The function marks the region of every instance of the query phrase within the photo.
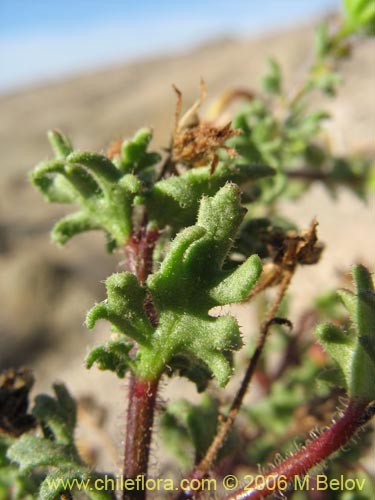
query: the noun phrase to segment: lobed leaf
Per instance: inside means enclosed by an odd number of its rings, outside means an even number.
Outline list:
[[[264,165],[250,164],[234,164],[227,162],[220,162],[213,175],[209,166],[191,169],[179,176],[173,176],[155,183],[151,190],[138,200],[146,205],[149,216],[160,228],[170,224],[175,230],[195,223],[201,200],[203,195],[213,196],[227,182],[232,182],[243,185],[274,174],[274,170]]]
[[[129,355],[129,352],[133,346],[130,342],[125,342],[122,340],[115,340],[109,342],[103,346],[99,346],[91,350],[86,358],[85,363],[87,368],[91,368],[95,363],[100,370],[109,370],[115,372],[119,378],[123,378],[125,375],[129,367],[132,366],[132,360]]]
[[[142,168],[158,161],[157,157],[146,152],[147,145],[151,137],[150,133],[140,132],[133,142],[133,146],[124,147],[127,152],[124,160],[126,164],[117,165],[105,156],[96,153],[72,151],[69,141],[60,133],[53,131],[48,135],[57,159],[40,163],[30,175],[31,182],[40,190],[48,202],[78,203],[80,207],[79,211],[67,216],[57,223],[52,232],[52,239],[58,243],[64,244],[73,236],[84,231],[96,229],[102,229],[106,233],[110,250],[124,244],[130,235],[132,224],[131,217],[135,197],[140,194],[142,187],[142,181],[130,171],[136,173]]]
[[[106,281],[108,299],[95,307],[88,313],[87,324],[91,329],[99,318],[108,319],[116,329],[132,338],[140,345],[131,367],[140,378],[153,379],[159,377],[166,366],[192,378],[200,389],[205,388],[211,372],[222,386],[226,384],[232,373],[231,353],[241,347],[239,327],[234,317],[230,316],[213,317],[209,312],[213,306],[244,300],[261,273],[260,259],[254,255],[234,271],[223,271],[224,262],[233,244],[245,211],[240,204],[240,193],[237,186],[228,183],[212,198],[202,197],[196,224],[181,231],[172,242],[159,270],[148,278],[145,288],[141,287],[134,276],[128,273],[115,274]],[[144,312],[144,302],[147,296],[151,301],[158,318],[158,325],[153,329]],[[112,360],[108,360],[109,352],[105,347],[100,351],[96,350],[94,356],[107,366],[115,367],[118,360],[115,355]]]
[[[146,295],[145,289],[140,286],[135,276],[130,273],[115,273],[106,280],[106,285],[108,297],[107,301],[100,303],[95,306],[87,313],[86,324],[89,329],[93,328],[99,319],[106,319],[112,323],[118,331],[134,339],[140,344],[147,344],[152,331],[151,325],[145,313],[143,306]]]
[[[120,156],[118,160],[118,164],[121,171],[125,173],[136,173],[141,171],[158,163],[161,158],[156,152],[149,153],[147,150],[152,138],[152,129],[144,128],[137,131],[133,138],[130,140],[126,140],[122,143]]]

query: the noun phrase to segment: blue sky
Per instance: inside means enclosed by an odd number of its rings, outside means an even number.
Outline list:
[[[83,71],[143,56],[175,52],[221,35],[250,36],[280,26],[290,25],[328,10],[340,7],[340,0],[187,0],[0,0],[0,91],[8,91],[34,83],[42,82]]]

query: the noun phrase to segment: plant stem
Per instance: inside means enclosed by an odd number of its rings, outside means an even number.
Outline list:
[[[148,276],[152,272],[153,260],[153,251],[157,240],[159,236],[158,230],[154,229],[147,229],[147,219],[145,214],[140,229],[130,237],[125,247],[126,259],[126,269],[137,277],[140,284],[144,284]]]
[[[134,374],[130,374],[129,384],[125,447],[123,471],[124,478],[136,480],[137,476],[147,476],[150,447],[151,443],[153,419],[159,379],[151,380],[138,379]],[[152,271],[153,251],[159,234],[157,230],[147,229],[147,218],[145,214],[138,233],[133,234],[125,247],[126,257],[126,269],[137,277],[140,284],[144,284],[148,276]],[[157,313],[150,297],[145,298],[144,309],[152,325],[156,326],[158,321]],[[123,500],[144,500],[146,496],[146,491],[139,489],[123,491]]]
[[[301,361],[301,357],[302,353],[298,347],[302,336],[307,332],[309,332],[316,322],[317,320],[317,314],[315,310],[307,310],[302,314],[298,323],[295,328],[295,331],[293,337],[290,341],[287,348],[284,353],[279,366],[269,379],[268,384],[270,389],[274,381],[280,380],[286,370],[294,365],[298,365]]]
[[[127,420],[125,446],[125,456],[123,473],[125,478],[131,478],[135,480],[138,476],[147,474],[153,422],[155,404],[159,380],[152,381],[140,380],[133,376],[131,376],[129,384],[129,397],[127,413]],[[143,500],[146,496],[146,491],[136,489],[129,491],[124,491],[123,496],[123,500]]]
[[[369,402],[362,399],[351,399],[343,415],[315,440],[308,442],[296,453],[284,461],[264,476],[262,483],[256,489],[242,488],[226,496],[223,500],[260,500],[285,489],[286,484],[291,482],[294,478],[305,474],[313,467],[325,460],[333,453],[346,444],[359,429],[363,425],[370,420],[375,413],[375,404],[369,406]]]

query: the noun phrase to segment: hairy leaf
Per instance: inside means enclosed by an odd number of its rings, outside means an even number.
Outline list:
[[[370,401],[375,398],[374,382],[375,378],[375,294],[373,282],[369,272],[364,266],[358,265],[353,267],[353,278],[355,286],[355,294],[345,289],[339,292],[340,297],[349,313],[352,321],[352,327],[348,333],[342,331],[339,327],[329,324],[320,325],[317,329],[317,335],[324,348],[336,362],[344,376],[346,388],[351,396],[361,397]]]
[[[98,319],[107,319],[121,332],[134,339],[139,345],[133,368],[140,378],[156,379],[169,364],[183,359],[183,366],[174,365],[180,373],[193,374],[195,367],[199,368],[193,377],[199,388],[204,388],[208,374],[212,372],[221,386],[226,384],[232,372],[231,353],[241,346],[239,327],[233,316],[214,317],[208,313],[212,307],[244,300],[260,275],[261,267],[259,258],[254,255],[233,271],[223,271],[223,264],[233,244],[244,213],[240,203],[240,192],[234,184],[227,184],[212,198],[207,197],[202,199],[196,224],[181,231],[172,242],[158,272],[149,276],[146,287],[140,287],[134,277],[128,273],[116,274],[107,280],[108,300],[95,306],[88,314],[87,323],[91,329]],[[158,324],[153,330],[142,309],[147,291],[150,295],[158,317]],[[198,372],[203,378],[195,376]]]

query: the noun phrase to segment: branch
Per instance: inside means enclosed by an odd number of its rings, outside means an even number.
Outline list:
[[[279,492],[284,492],[288,484],[292,482],[295,478],[304,475],[313,467],[325,460],[333,453],[338,450],[348,442],[358,430],[374,416],[375,412],[375,403],[368,405],[368,402],[362,399],[352,398],[344,413],[339,420],[333,422],[332,426],[314,440],[309,442],[307,441],[300,451],[288,458],[264,476],[263,481],[257,488],[251,489],[244,487],[227,496],[222,500],[260,500]]]
[[[126,432],[123,471],[124,478],[135,478],[140,475],[147,476],[154,412],[159,379],[151,381],[138,379],[135,375],[131,373],[129,383],[128,404],[126,424]],[[126,268],[136,276],[141,284],[144,284],[148,276],[152,272],[153,254],[154,247],[159,235],[158,231],[147,229],[147,219],[145,214],[139,231],[131,236],[125,248],[126,254]],[[144,309],[152,325],[156,327],[158,320],[156,310],[150,296],[145,298]],[[144,500],[146,496],[146,490],[134,490],[130,491],[124,490],[123,495],[123,500]]]

